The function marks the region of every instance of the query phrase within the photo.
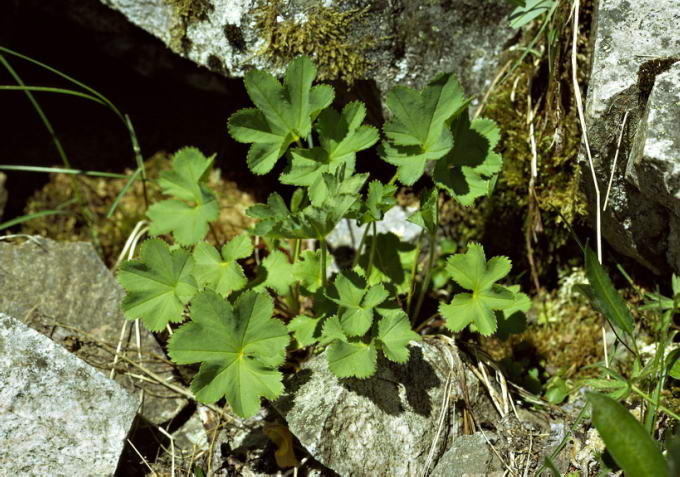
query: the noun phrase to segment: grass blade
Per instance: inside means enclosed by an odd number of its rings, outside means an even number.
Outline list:
[[[6,165],[0,164],[0,170],[31,172],[58,173],[64,174],[79,175],[98,177],[102,177],[122,179],[130,177],[128,176],[130,175],[124,174],[96,171],[88,171],[76,169],[71,169],[51,167],[32,166],[14,165]]]
[[[0,231],[8,228],[30,220],[41,217],[51,215],[65,215],[69,213],[59,210],[45,210],[39,212],[22,216],[8,221],[0,224]]]
[[[129,178],[117,196],[106,215],[107,219],[111,217],[115,211],[120,201],[125,194],[129,188],[139,176],[143,169],[138,168]]]
[[[94,89],[81,82],[62,72],[39,61],[2,46],[0,46],[0,52],[8,54],[22,59],[49,71],[89,92],[109,107],[123,120],[123,116],[113,103],[100,93]]]
[[[75,96],[90,100],[106,106],[109,106],[104,101],[94,96],[74,90],[61,88],[38,86],[22,86],[0,85],[0,90],[13,91],[36,92],[48,92]]]
[[[644,428],[621,404],[610,398],[601,394],[589,392],[586,397],[592,405],[592,420],[613,459],[628,477],[668,476],[666,464],[661,452],[654,441]]]

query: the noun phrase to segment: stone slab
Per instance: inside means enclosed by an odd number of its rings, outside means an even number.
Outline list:
[[[122,328],[126,322],[119,307],[125,292],[97,255],[91,244],[83,242],[60,242],[37,237],[18,245],[0,241],[0,311],[13,316],[59,343],[108,376],[112,365],[113,357],[110,350],[115,349],[120,339]],[[143,374],[137,369],[128,369],[124,362],[119,362],[116,379],[131,392],[138,393],[141,388],[146,389],[141,415],[153,424],[160,424],[174,417],[188,401],[170,393],[164,386],[135,379],[124,373],[129,370],[136,374]],[[164,353],[153,335],[140,326],[140,336],[145,367],[156,374],[173,382],[173,367],[163,360]],[[127,322],[126,332],[123,337],[121,350],[136,358],[136,331],[131,322]]]
[[[99,476],[114,475],[128,432],[140,403],[123,388],[46,337],[6,314],[0,312],[0,438],[0,475]]]

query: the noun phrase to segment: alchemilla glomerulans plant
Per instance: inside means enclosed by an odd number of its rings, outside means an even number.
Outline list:
[[[325,347],[330,369],[339,377],[369,378],[375,371],[379,352],[392,362],[403,363],[409,359],[409,342],[420,339],[412,327],[416,324],[435,258],[439,194],[444,193],[467,205],[491,192],[503,160],[494,151],[500,132],[492,120],[468,118],[468,102],[457,80],[449,74],[439,74],[421,91],[398,86],[388,94],[386,103],[393,116],[383,125],[383,139],[376,128],[363,124],[367,110],[362,102],[351,102],[338,111],[331,106],[335,90],[327,84],[313,85],[317,70],[309,58],[299,57],[289,65],[283,83],[265,71],[249,71],[243,80],[255,107],[236,111],[228,121],[229,134],[237,141],[251,144],[246,160],[253,174],[268,174],[281,159],[287,162],[279,182],[296,187],[289,204],[276,192],[246,212],[258,221],[253,229],[216,248],[204,240],[212,223],[219,215],[218,197],[205,184],[214,161],[193,148],[182,149],[173,156],[172,169],[161,174],[158,185],[169,198],[150,206],[148,213],[152,238],[142,244],[138,259],[123,264],[117,277],[128,293],[122,305],[127,319],[140,319],[150,331],[160,331],[172,323],[186,322],[175,330],[168,343],[169,356],[178,364],[202,363],[191,385],[198,401],[210,403],[225,397],[236,414],[246,417],[257,413],[261,398],[274,399],[283,391],[281,367],[290,349],[314,346]],[[463,289],[448,303],[440,303],[439,311],[450,329],[457,332],[468,326],[484,335],[494,334],[499,324],[529,301],[517,288],[496,283],[510,272],[511,263],[506,257],[487,258],[480,244],[470,244],[466,252],[449,256],[445,273]],[[376,224],[396,202],[397,182],[411,186],[423,176],[429,161],[435,161],[431,188],[424,193],[420,209],[408,220],[420,226],[430,245],[424,273],[416,274],[417,248],[390,234],[377,234]],[[352,266],[331,276],[326,237],[342,219],[354,219],[367,228]],[[356,172],[357,153],[376,146],[379,158],[397,167],[394,178],[387,184]],[[257,235],[266,246],[267,252],[250,278],[238,262],[254,254],[253,239]],[[318,246],[304,249],[310,238]]]

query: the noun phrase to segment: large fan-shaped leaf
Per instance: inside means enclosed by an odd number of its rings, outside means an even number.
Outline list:
[[[233,306],[212,291],[205,291],[195,297],[191,306],[191,321],[178,329],[171,338],[168,345],[169,356],[177,363],[184,364],[202,362],[201,368],[190,385],[199,402],[212,403],[225,396],[232,408],[239,416],[249,417],[255,414],[260,406],[260,397],[275,399],[283,390],[281,373],[276,369],[285,360],[285,350],[289,340],[287,329],[279,320],[272,319],[273,303],[268,295],[251,291],[242,294]]]

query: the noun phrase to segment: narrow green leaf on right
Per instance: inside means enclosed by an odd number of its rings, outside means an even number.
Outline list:
[[[589,392],[586,397],[592,405],[592,420],[613,459],[625,473],[626,477],[669,477],[665,461],[661,452],[652,438],[647,432],[641,423],[634,418],[621,404],[610,398],[599,393]]]
[[[632,337],[634,333],[634,322],[631,314],[624,301],[614,287],[609,277],[602,266],[599,262],[595,253],[588,247],[585,248],[585,256],[586,274],[590,287],[580,287],[580,290],[587,294],[593,304],[605,317],[612,324]]]

